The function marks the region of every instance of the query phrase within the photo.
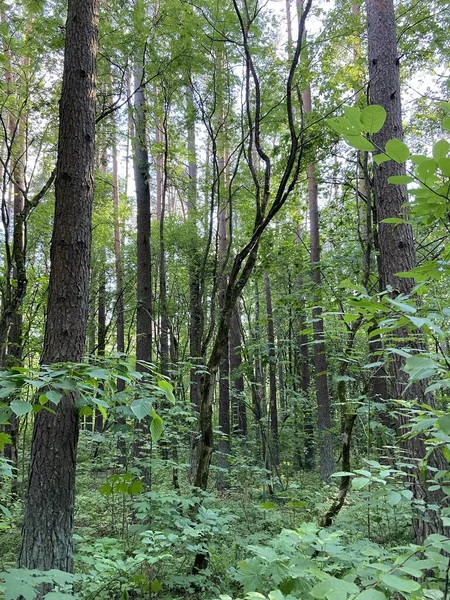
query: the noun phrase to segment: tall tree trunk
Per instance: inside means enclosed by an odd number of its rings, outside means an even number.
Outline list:
[[[56,201],[51,252],[51,265],[48,306],[43,353],[41,359],[42,364],[81,360],[84,352],[87,315],[93,186],[95,119],[95,73],[97,46],[97,0],[69,0],[66,27],[65,55],[60,110],[58,153],[55,188]],[[23,534],[18,566],[35,569],[58,569],[71,572],[73,568],[73,519],[75,492],[76,451],[78,438],[78,416],[75,409],[76,393],[67,393],[61,400],[54,415],[44,410],[36,414],[33,433],[27,498],[25,504]]]
[[[372,139],[377,148],[384,149],[387,141],[393,138],[403,139],[398,53],[395,17],[393,0],[366,0],[368,41],[368,53],[371,103],[383,106],[387,114],[384,126]],[[381,284],[383,289],[392,286],[391,296],[411,293],[414,283],[413,279],[398,277],[397,273],[411,270],[417,263],[412,229],[410,224],[405,222],[394,226],[382,221],[387,218],[405,217],[407,199],[406,186],[392,185],[387,180],[391,176],[404,174],[405,168],[392,160],[379,165],[374,164],[374,184],[376,217],[378,222]],[[397,398],[433,402],[425,393],[424,381],[408,384],[407,377],[402,368],[404,360],[395,354],[389,366],[389,398]],[[436,511],[427,511],[427,518],[414,519],[413,525],[416,542],[421,544],[428,534],[445,530]],[[415,499],[427,502],[436,501],[436,496],[428,493],[422,477],[416,472],[412,477],[412,487]],[[424,442],[420,436],[404,441],[405,450],[413,460],[420,460],[425,454]],[[416,345],[418,349],[424,349],[424,341],[417,332],[413,341],[404,328],[396,332],[396,347]],[[447,468],[446,462],[437,452],[430,457],[429,463],[438,469]],[[397,418],[398,433],[404,433],[404,426],[408,420],[406,415],[402,414]]]
[[[230,441],[231,428],[230,421],[230,374],[229,351],[229,336],[227,335],[223,345],[219,368],[219,427],[221,432],[218,444],[218,464],[220,468],[217,479],[217,488],[223,489],[229,486],[225,471],[229,466],[228,458],[231,450]],[[226,175],[225,161],[223,155],[218,159],[219,195],[218,236],[218,259],[220,272],[218,285],[219,303],[219,310],[223,311],[225,304],[225,300],[227,284],[226,263],[228,247],[227,234],[227,200],[226,195],[227,181],[223,182]]]
[[[268,360],[269,368],[269,409],[270,419],[271,441],[270,447],[271,449],[271,458],[273,465],[278,466],[278,455],[279,450],[278,445],[278,420],[277,397],[276,366],[277,359],[276,354],[273,313],[271,289],[270,285],[270,281],[267,271],[264,275],[266,305],[267,323]]]
[[[115,279],[116,327],[116,346],[117,352],[123,354],[125,351],[125,336],[124,309],[123,268],[122,264],[120,208],[120,201],[118,171],[117,140],[117,135],[116,126],[114,120],[114,128],[112,150],[112,171],[113,193],[114,234]],[[120,379],[118,382],[118,391],[123,390],[124,382]]]
[[[136,192],[137,214],[137,266],[136,273],[137,277],[136,312],[136,369],[141,372],[146,372],[147,368],[142,362],[151,362],[152,358],[152,292],[150,235],[151,235],[151,204],[149,182],[149,163],[145,111],[145,100],[144,91],[141,85],[143,78],[143,66],[136,63],[134,71],[135,94],[134,98],[135,120],[135,132],[133,154],[134,173]],[[143,422],[139,422],[136,426],[137,439],[134,446],[134,456],[144,460],[145,454],[143,448],[144,442],[143,438],[147,433],[147,425]],[[151,480],[151,472],[149,467],[145,466],[142,470],[146,486],[150,488]]]
[[[330,399],[327,377],[327,365],[321,302],[321,288],[322,280],[320,266],[320,246],[318,196],[318,189],[316,175],[316,163],[309,163],[307,170],[308,193],[310,226],[310,256],[312,271],[312,278],[315,289],[314,307],[312,311],[313,323],[315,379],[318,419],[318,438],[320,462],[320,475],[322,480],[326,481],[334,471],[334,460],[333,441],[331,429],[332,425]],[[311,92],[309,84],[303,94],[304,113],[309,114],[312,108],[311,101]]]
[[[238,305],[236,305],[233,314],[230,331],[229,338],[230,368],[231,394],[231,399],[233,410],[233,432],[238,435],[247,437],[247,420],[246,407],[244,397],[244,380],[242,370],[242,357],[241,346],[242,342],[241,335],[241,326]]]

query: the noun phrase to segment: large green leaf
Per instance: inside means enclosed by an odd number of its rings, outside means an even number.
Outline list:
[[[151,410],[152,406],[152,402],[146,398],[141,398],[133,401],[130,407],[132,411],[139,420],[141,420],[150,415]]]
[[[18,416],[22,416],[31,412],[32,412],[33,408],[31,404],[28,402],[16,399],[11,402],[10,406],[13,413],[17,415]]]
[[[446,157],[450,149],[450,144],[447,140],[443,139],[440,140],[434,144],[433,149],[433,158],[437,161],[442,158]]]
[[[407,184],[412,182],[415,181],[413,177],[406,175],[396,175],[388,177],[388,182],[392,184],[396,184],[398,185],[403,184]]]
[[[382,573],[381,578],[382,582],[389,587],[397,591],[410,593],[419,589],[420,589],[420,585],[418,582],[391,574],[387,573]]]
[[[315,585],[310,592],[310,595],[314,598],[321,600],[322,599],[333,600],[339,597],[346,597],[346,595],[354,594],[359,592],[359,588],[355,584],[342,579],[338,579],[334,577],[331,577]]]
[[[363,126],[364,131],[370,134],[377,133],[383,126],[386,119],[386,113],[385,109],[381,106],[377,105],[372,105],[367,107],[361,112],[360,119]]]
[[[163,422],[162,418],[158,415],[154,409],[151,410],[152,419],[150,425],[150,431],[153,442],[157,442],[160,438],[162,434],[163,430]]]
[[[158,387],[163,390],[168,400],[173,404],[176,402],[175,397],[173,393],[173,387],[168,381],[164,380],[159,380],[158,383]]]
[[[355,600],[386,600],[386,597],[384,593],[375,589],[371,588],[372,589],[367,589],[362,592],[356,596]]]
[[[374,151],[375,149],[374,145],[367,139],[361,135],[344,135],[343,137],[346,142],[351,146],[356,149],[363,151]]]
[[[393,138],[387,142],[386,147],[386,153],[394,160],[399,163],[404,163],[410,157],[410,152],[406,144],[399,139]]]

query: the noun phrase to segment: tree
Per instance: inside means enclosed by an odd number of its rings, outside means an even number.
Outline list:
[[[51,256],[50,282],[44,344],[41,362],[47,364],[81,360],[84,354],[87,317],[94,159],[97,36],[98,6],[96,0],[68,0],[63,80],[61,94],[58,151],[55,185],[55,210]],[[78,437],[78,416],[75,408],[76,392],[68,391],[60,400],[55,414],[44,409],[36,415],[34,427],[22,542],[19,558],[19,565],[26,568],[73,570],[73,544],[72,533],[75,491],[76,452]]]
[[[402,277],[397,274],[411,271],[416,265],[416,252],[411,224],[405,220],[407,213],[407,194],[405,185],[396,185],[389,181],[389,177],[405,175],[405,167],[394,160],[378,161],[375,155],[374,183],[375,208],[379,234],[380,268],[381,288],[388,289],[392,298],[412,293],[415,281],[409,277]],[[371,103],[382,106],[386,112],[385,125],[372,137],[377,149],[384,149],[387,143],[397,140],[397,145],[402,145],[403,135],[399,69],[400,61],[398,54],[394,5],[392,0],[366,0],[368,41],[369,87]],[[389,385],[390,397],[427,400],[432,403],[432,399],[426,395],[424,381],[409,384],[404,368],[404,358],[396,353],[389,365]],[[442,531],[442,522],[435,511],[431,511],[425,519],[415,519],[413,524],[416,542],[420,544],[430,533]],[[424,349],[424,340],[418,332],[412,340],[406,328],[400,328],[397,332],[397,347],[414,346],[418,349]],[[426,454],[422,437],[415,437],[404,442],[404,447],[410,458],[419,460]],[[416,500],[431,500],[421,476],[415,474],[413,488]],[[439,454],[434,454],[431,463],[438,468],[445,468],[445,462]],[[397,419],[397,429],[400,434],[406,423],[405,415],[400,414]],[[401,222],[395,225],[384,220],[402,218]]]

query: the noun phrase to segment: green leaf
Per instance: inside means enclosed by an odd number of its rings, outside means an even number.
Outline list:
[[[412,381],[417,381],[431,377],[443,369],[440,364],[425,355],[415,355],[407,358],[403,367],[402,368],[409,376]]]
[[[22,416],[31,412],[32,412],[33,408],[31,404],[27,402],[20,400],[13,400],[10,405],[10,407],[14,414],[18,416]]]
[[[371,588],[372,589],[367,589],[362,592],[357,596],[356,596],[355,600],[386,600],[386,597],[384,593],[375,589]]]
[[[441,430],[448,435],[450,435],[450,414],[445,414],[439,418],[437,422],[440,430]]]
[[[163,390],[167,398],[173,405],[177,402],[173,393],[173,387],[168,381],[164,380],[159,380],[157,384],[160,389]]]
[[[374,151],[375,149],[374,145],[367,139],[361,135],[344,135],[343,137],[346,142],[351,146],[356,149],[363,151]]]
[[[416,180],[412,177],[407,175],[396,175],[388,177],[388,181],[389,183],[398,185],[411,183],[412,182]]]
[[[400,502],[402,498],[401,494],[395,491],[390,491],[387,495],[387,501],[389,505],[394,506]]]
[[[443,129],[448,130],[450,130],[450,116],[445,116],[442,122],[442,125]]]
[[[439,169],[446,177],[450,177],[450,158],[441,158],[437,160]]]
[[[438,164],[436,160],[430,158],[422,162],[416,169],[417,176],[424,182],[427,183],[432,179],[434,179],[434,176],[438,168]]]
[[[364,131],[370,134],[376,133],[381,130],[385,122],[386,118],[386,113],[385,109],[381,106],[377,105],[371,105],[362,110],[360,117],[361,122],[363,126]]]
[[[392,589],[398,591],[410,593],[419,589],[420,589],[420,584],[415,581],[387,573],[384,573],[380,576],[383,583]]]
[[[357,132],[363,132],[362,124],[360,118],[360,114],[361,116],[360,110],[354,107],[344,106],[343,108],[345,116],[353,129]]]
[[[380,221],[381,223],[396,224],[401,224],[406,223],[406,220],[401,218],[396,217],[392,217],[390,218],[386,218]]]
[[[342,579],[338,579],[334,577],[331,577],[319,583],[310,590],[310,595],[314,598],[331,600],[335,599],[337,595],[352,594],[358,593],[359,589],[355,584]]]
[[[163,422],[162,418],[158,415],[154,409],[153,408],[151,412],[152,418],[150,425],[150,431],[152,439],[155,443],[159,440],[162,434],[163,430]]]
[[[364,477],[357,477],[359,478],[354,478],[352,481],[352,488],[355,490],[360,490],[362,489],[371,483],[371,479]]]
[[[151,411],[152,403],[148,398],[142,398],[133,401],[130,407],[133,412],[139,421],[149,416]]]
[[[0,451],[4,451],[3,450],[6,444],[11,444],[12,442],[10,435],[6,434],[7,433],[0,432]]]
[[[381,164],[390,160],[392,159],[384,153],[378,153],[380,154],[376,154],[373,158],[374,162],[378,165],[382,165]]]
[[[54,390],[49,390],[44,394],[48,400],[57,405],[63,396],[63,394]]]
[[[264,502],[259,504],[259,508],[266,510],[273,510],[278,508],[278,506],[272,502],[268,501]]]
[[[77,598],[74,595],[57,591],[53,591],[48,593],[45,595],[45,600],[74,600]]]
[[[391,298],[387,298],[387,301],[392,305],[403,312],[413,314],[417,312],[417,309],[413,306],[410,305]]]
[[[450,149],[450,144],[447,140],[443,139],[441,140],[440,140],[434,144],[432,154],[433,152],[433,158],[437,161],[442,158],[446,157]]]
[[[399,139],[393,138],[387,142],[386,147],[386,153],[394,160],[398,163],[404,163],[409,158],[410,152],[406,144]]]

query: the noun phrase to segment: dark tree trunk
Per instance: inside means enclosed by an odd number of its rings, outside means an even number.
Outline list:
[[[228,331],[222,349],[219,367],[219,427],[221,431],[218,443],[218,465],[222,470],[227,470],[229,466],[228,458],[231,450],[230,443],[231,426],[230,421],[230,374],[229,351],[229,339]],[[224,156],[218,158],[219,198],[218,233],[218,258],[220,274],[218,286],[219,310],[224,311],[227,285],[226,265],[228,245],[227,237],[227,207],[225,195],[228,183],[224,180],[227,172]],[[225,471],[218,471],[217,488],[222,489],[229,487]]]
[[[152,361],[152,305],[151,248],[150,244],[151,228],[151,204],[149,182],[149,165],[145,109],[145,100],[144,91],[141,85],[144,75],[143,66],[136,64],[134,72],[135,88],[134,104],[135,114],[135,132],[133,152],[133,161],[136,193],[137,213],[137,266],[136,273],[137,279],[136,302],[136,369],[141,372],[146,372],[148,367],[144,364]],[[146,453],[143,448],[148,432],[147,424],[143,422],[137,422],[135,430],[137,436],[133,450],[134,456],[145,462]],[[151,487],[151,471],[149,467],[141,464],[140,468],[147,488]]]
[[[273,465],[278,466],[278,419],[277,396],[276,367],[277,369],[276,356],[274,326],[271,289],[269,275],[264,272],[265,293],[266,303],[267,325],[268,359],[269,367],[269,404],[270,420],[271,442],[270,446],[271,450],[271,458]]]
[[[321,298],[320,247],[319,230],[319,218],[317,196],[317,183],[315,175],[315,166],[312,162],[308,167],[308,188],[310,219],[310,250],[313,282],[315,286],[315,306],[312,311],[313,323],[314,351],[315,382],[317,403],[318,425],[318,439],[320,462],[320,475],[322,480],[326,481],[334,471],[334,464],[333,441],[331,429],[332,424],[330,400],[327,377],[327,364],[325,352],[324,327],[322,315]]]
[[[192,237],[190,248],[189,290],[190,298],[190,307],[189,348],[191,360],[194,366],[191,371],[190,398],[193,405],[199,408],[200,404],[200,378],[198,374],[196,365],[204,363],[202,355],[203,323],[203,313],[200,270],[201,258],[199,251],[199,239],[197,227],[198,211],[197,159],[196,152],[195,115],[193,92],[192,86],[188,85],[186,91],[187,128],[188,138],[188,175],[189,179],[188,200],[188,219],[190,223],[190,233]]]
[[[55,190],[56,201],[51,252],[51,265],[48,306],[43,352],[41,360],[43,364],[81,360],[84,354],[87,317],[93,185],[95,118],[95,74],[97,43],[97,0],[69,0],[66,27],[65,58],[60,106],[60,118]],[[25,506],[22,544],[19,557],[19,567],[73,571],[73,515],[74,511],[76,452],[78,437],[78,416],[75,409],[76,394],[68,393],[61,400],[54,415],[44,410],[36,414],[32,443],[28,490]]]
[[[366,0],[369,60],[370,94],[371,103],[383,106],[387,114],[386,122],[381,130],[373,136],[374,144],[383,151],[387,141],[393,138],[403,139],[399,68],[395,15],[393,0]],[[414,283],[413,279],[397,277],[398,272],[411,270],[416,264],[416,259],[413,233],[410,223],[394,225],[381,222],[388,217],[405,217],[407,198],[406,187],[388,183],[388,177],[404,174],[405,168],[392,160],[379,165],[374,164],[374,189],[380,259],[380,276],[382,289],[391,286],[393,296],[411,293]],[[388,394],[390,398],[397,398],[433,402],[432,398],[425,395],[426,382],[411,383],[407,389],[408,379],[402,368],[404,360],[395,354],[389,366]],[[428,534],[445,531],[436,511],[427,511],[427,518],[415,519],[413,524],[416,543],[421,544]],[[442,503],[442,498],[428,493],[422,476],[417,472],[412,474],[412,487],[415,499],[429,502]],[[404,449],[412,460],[421,460],[425,454],[425,447],[422,438],[416,437],[404,442]],[[396,346],[415,346],[419,350],[425,347],[424,341],[417,332],[413,341],[404,328],[396,332]],[[429,464],[439,469],[447,468],[446,462],[440,454],[435,453],[430,457]],[[403,414],[397,418],[398,434],[404,434],[404,426],[408,421],[407,415]]]
[[[134,171],[136,192],[137,214],[137,287],[136,336],[136,355],[137,361],[152,362],[152,303],[150,239],[151,227],[151,204],[149,182],[149,162],[146,127],[144,90],[141,86],[143,75],[143,68],[136,65],[135,70],[135,127],[134,150]],[[145,370],[142,366],[138,363],[138,369]]]
[[[246,437],[247,435],[247,420],[246,407],[244,397],[244,380],[242,370],[242,357],[241,346],[242,342],[241,335],[241,326],[238,306],[237,304],[233,312],[229,338],[230,366],[231,398],[233,414],[233,433]]]

